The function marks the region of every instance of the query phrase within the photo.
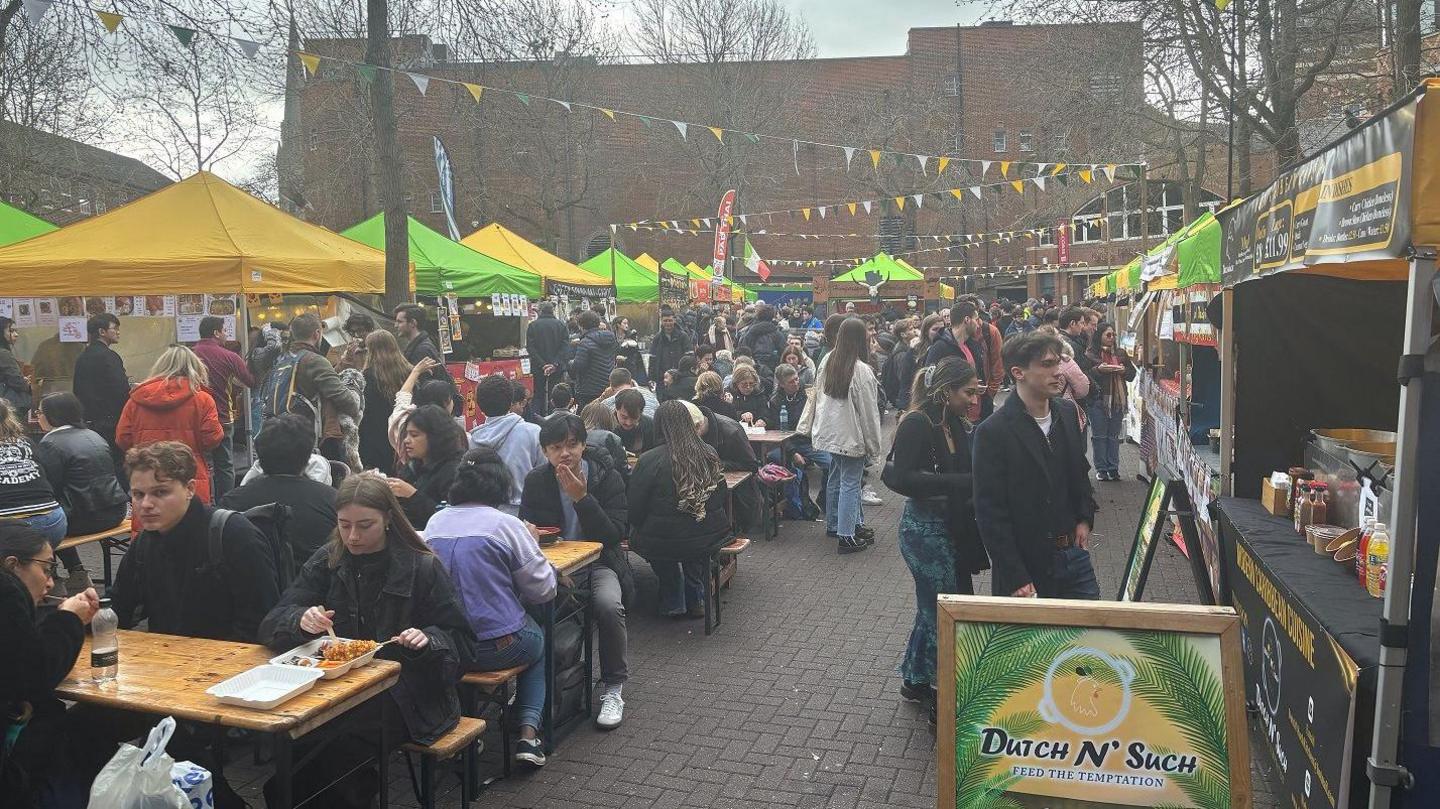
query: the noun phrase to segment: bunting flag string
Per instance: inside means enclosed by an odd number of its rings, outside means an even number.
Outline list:
[[[38,26],[51,8],[57,5],[89,12],[94,15],[108,34],[116,34],[124,22],[137,22],[148,25],[163,27],[184,47],[191,48],[197,35],[203,33],[218,41],[227,40],[239,49],[247,59],[256,59],[261,43],[245,37],[221,34],[157,20],[133,16],[95,8],[82,4],[61,3],[57,0],[22,0],[22,7],[31,26]]]
[[[836,150],[844,155],[846,170],[850,168],[850,160],[860,147],[747,131],[705,123],[669,120],[688,142],[688,128],[693,125],[701,126],[713,132],[721,144],[727,132],[742,136],[753,144],[763,140],[791,143],[796,172],[799,173],[798,157],[801,146]],[[973,174],[978,169],[980,179],[985,177],[994,161],[982,159],[948,157],[865,147],[871,158],[872,169],[878,170],[883,157],[889,156],[898,163],[908,158],[915,160],[923,175],[928,176],[929,162],[936,161],[938,176],[951,166],[960,165]],[[653,121],[666,119],[640,113],[598,106],[577,101],[546,98],[507,88],[479,84],[483,89],[512,96],[528,106],[532,97],[546,100],[571,110],[575,108],[602,113],[614,121],[618,115],[636,118],[648,128]],[[1024,167],[1038,174],[1048,168],[1063,167],[1067,164],[1015,161],[1001,161],[1002,177],[1008,177],[1010,166]],[[1145,165],[1144,161],[1097,162],[1087,164],[1092,170],[1104,167],[1111,175],[1119,167],[1139,168]],[[332,56],[305,52],[316,60],[357,68],[367,63]],[[462,86],[467,82],[436,76],[428,76],[432,81]],[[32,2],[43,2],[47,0],[28,0]]]
[[[1067,223],[1059,225],[980,232],[907,235],[910,239],[935,241],[964,239],[973,240],[995,236],[1022,236],[1026,234],[1042,235],[1074,227]],[[878,234],[853,232],[829,233],[778,231],[765,228],[748,229],[748,215],[737,214],[736,218],[741,220],[742,229],[752,237],[779,237],[820,240],[854,238],[873,239],[881,238]],[[712,219],[700,218],[689,221],[701,223],[693,228],[674,229],[663,223],[649,224],[624,224],[618,225],[634,231],[644,231],[675,235],[693,235],[713,238]],[[859,203],[851,202],[845,206],[855,206]],[[1085,222],[1094,226],[1094,220]]]

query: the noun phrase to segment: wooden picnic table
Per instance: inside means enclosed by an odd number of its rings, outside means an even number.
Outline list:
[[[92,637],[87,635],[75,667],[56,690],[57,696],[75,702],[254,731],[274,737],[277,773],[282,785],[279,807],[291,806],[289,791],[293,763],[291,742],[317,729],[397,684],[401,664],[380,659],[335,679],[317,681],[312,688],[269,711],[226,704],[206,693],[206,689],[257,666],[267,664],[274,653],[259,645],[167,635],[119,629],[120,659],[117,679],[100,685],[91,681],[88,661]],[[384,732],[379,732],[380,752],[377,761],[384,784],[389,748]],[[381,805],[385,807],[388,790],[381,789]]]
[[[749,442],[759,446],[759,459],[762,466],[766,461],[766,450],[771,445],[779,445],[797,435],[796,431],[772,430],[767,429],[763,432],[753,433],[747,432],[747,438]]]
[[[544,744],[548,753],[553,753],[557,739],[556,729],[566,730],[579,720],[590,716],[592,709],[592,616],[589,599],[564,614],[558,614],[554,599],[542,606],[543,658],[547,688],[545,704],[542,715]],[[554,652],[555,626],[557,622],[572,619],[578,615],[581,624],[582,652],[585,688],[583,702],[571,716],[559,716],[559,700],[555,698],[559,693],[558,670]],[[561,575],[573,576],[582,572],[599,559],[604,545],[599,542],[572,540],[561,541],[541,547],[542,552]]]
[[[541,546],[542,553],[561,574],[569,575],[580,570],[598,559],[603,548],[602,543],[576,540],[562,540],[553,544]]]
[[[727,471],[723,473],[726,485],[731,490],[749,480],[755,473],[748,471],[741,470],[737,471]]]

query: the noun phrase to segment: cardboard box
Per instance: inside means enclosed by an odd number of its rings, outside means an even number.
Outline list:
[[[1262,487],[1260,497],[1262,506],[1273,515],[1283,517],[1292,517],[1289,507],[1289,488],[1277,489],[1268,477],[1262,479]]]

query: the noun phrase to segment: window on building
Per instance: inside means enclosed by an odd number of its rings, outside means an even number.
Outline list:
[[[1019,151],[1024,152],[1034,152],[1032,131],[1028,130],[1019,130]]]
[[[1046,227],[1040,234],[1038,240],[1039,246],[1046,247],[1051,247],[1056,246],[1057,233],[1054,227]]]
[[[1140,183],[1131,183],[1111,189],[1082,206],[1072,217],[1074,243],[1135,239],[1142,237],[1142,207],[1148,218],[1148,237],[1162,237],[1178,231],[1185,225],[1183,188],[1179,183],[1152,180],[1149,184],[1147,205],[1140,205]],[[1223,199],[1203,189],[1197,208],[1201,211],[1216,211]]]
[[[432,191],[430,194],[430,213],[443,213],[444,209],[442,195],[437,191]]]
[[[585,261],[601,254],[610,248],[611,238],[610,234],[604,232],[600,232],[592,236],[586,244],[585,253]],[[617,242],[616,250],[620,251],[620,246]]]
[[[318,151],[321,144],[320,132],[313,130],[308,133],[308,147],[310,151]]]
[[[1007,151],[1007,134],[1005,129],[996,129],[993,135],[993,151],[1002,153]]]
[[[944,95],[951,97],[957,97],[960,93],[960,76],[956,73],[952,73],[947,76],[945,84]]]

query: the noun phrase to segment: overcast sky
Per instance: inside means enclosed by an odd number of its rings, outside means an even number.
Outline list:
[[[807,0],[781,0],[782,4],[792,9],[806,20],[816,41],[819,57],[898,55],[905,52],[907,30],[913,27],[945,26],[976,23],[985,10],[986,3],[944,0]]]

